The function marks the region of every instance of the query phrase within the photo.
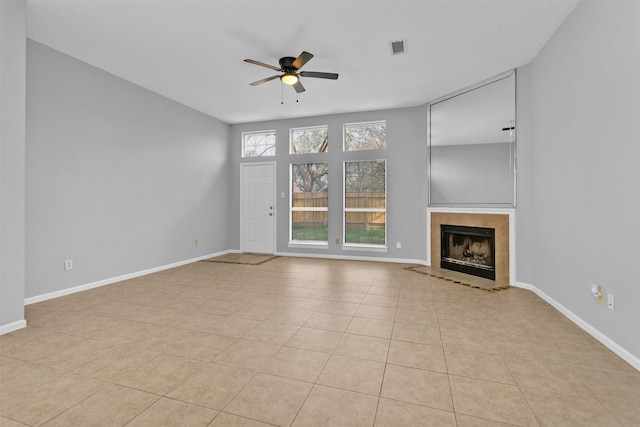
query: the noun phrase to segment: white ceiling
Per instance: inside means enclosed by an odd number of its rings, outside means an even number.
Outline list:
[[[322,0],[27,0],[27,36],[32,39],[228,123],[237,123],[348,112],[417,106],[531,61],[575,6],[578,0],[389,0],[385,1],[353,0],[334,1]],[[340,73],[338,81],[302,77],[306,92],[300,94],[297,104],[295,91],[275,80],[253,88],[249,83],[278,73],[243,61],[246,57],[277,66],[281,56],[297,56],[303,49],[316,55],[302,70]],[[391,56],[390,42],[405,39],[407,51],[404,55]]]

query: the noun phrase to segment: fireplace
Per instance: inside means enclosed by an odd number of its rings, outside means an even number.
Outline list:
[[[428,207],[427,212],[427,265],[432,267],[441,268],[441,247],[442,243],[441,232],[441,225],[451,225],[471,227],[491,228],[495,230],[494,243],[495,282],[506,285],[512,285],[516,284],[515,275],[515,209],[490,208],[461,208],[439,207]]]
[[[491,228],[441,224],[441,248],[440,267],[493,280],[496,280],[495,243],[495,229]]]

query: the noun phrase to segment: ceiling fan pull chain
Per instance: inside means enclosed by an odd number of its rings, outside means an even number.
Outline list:
[[[281,105],[283,105],[284,104],[283,99],[283,89],[284,91],[283,87],[284,87],[282,83],[281,84]]]

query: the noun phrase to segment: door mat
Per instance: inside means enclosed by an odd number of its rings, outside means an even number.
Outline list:
[[[279,257],[272,255],[257,254],[245,253],[230,253],[216,257],[203,260],[203,261],[210,262],[233,264],[254,265],[260,265]]]
[[[411,266],[404,269],[420,274],[427,275],[432,277],[464,286],[489,292],[496,292],[509,289],[510,285],[496,282],[492,280],[481,278],[466,274],[443,269],[425,266]]]

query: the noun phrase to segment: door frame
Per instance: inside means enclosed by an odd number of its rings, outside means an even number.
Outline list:
[[[246,162],[240,164],[240,251],[244,253],[244,224],[245,220],[244,203],[244,167],[261,166],[269,165],[273,166],[273,174],[272,178],[273,182],[272,191],[272,197],[274,209],[273,210],[273,241],[272,254],[276,255],[277,243],[277,184],[277,162],[273,161],[264,161],[260,162]]]

